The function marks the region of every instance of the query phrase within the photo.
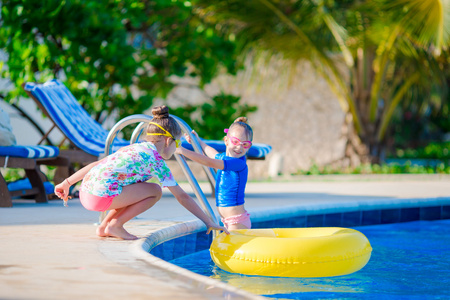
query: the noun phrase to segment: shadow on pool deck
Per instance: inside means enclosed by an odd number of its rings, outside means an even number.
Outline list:
[[[129,250],[133,242],[101,238],[96,237],[94,223],[98,221],[98,213],[85,210],[77,199],[69,200],[69,208],[63,207],[61,201],[52,201],[46,204],[39,204],[15,200],[13,208],[0,208],[0,299],[74,299],[82,297],[101,299],[254,299],[262,298],[231,288],[224,288],[222,284],[203,283],[178,273],[148,264],[143,260],[133,257]],[[439,199],[450,204],[450,176],[421,176],[398,180],[391,177],[378,181],[363,181],[359,180],[343,181],[309,181],[261,182],[249,183],[247,188],[246,207],[249,212],[268,211],[282,207],[311,207],[319,205],[327,206],[384,204],[431,199]],[[126,227],[131,233],[144,237],[160,229],[194,219],[170,194],[164,192],[163,198],[152,208],[129,222]],[[210,189],[208,184],[202,182],[201,186],[210,197]],[[187,184],[181,184],[187,191],[191,191]],[[210,202],[213,206],[214,200],[209,197]]]

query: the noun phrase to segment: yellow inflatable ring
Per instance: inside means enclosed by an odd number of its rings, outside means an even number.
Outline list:
[[[361,232],[353,229],[332,227],[316,228],[293,228],[271,229],[244,229],[232,231],[229,235],[222,233],[213,240],[210,249],[211,258],[218,267],[228,272],[252,275],[286,277],[329,277],[349,274],[358,271],[366,265],[370,258],[372,249],[368,240]]]

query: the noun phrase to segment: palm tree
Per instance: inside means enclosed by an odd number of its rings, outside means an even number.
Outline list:
[[[222,29],[230,34],[245,51],[257,49],[283,54],[285,58],[293,60],[307,59],[326,80],[338,97],[343,110],[351,114],[353,124],[360,141],[364,147],[358,147],[359,142],[349,143],[360,156],[366,155],[375,160],[380,156],[392,116],[401,103],[414,91],[426,95],[432,90],[441,92],[446,90],[446,80],[443,74],[445,64],[439,63],[445,53],[449,51],[450,37],[450,0],[382,0],[362,1],[312,0],[306,1],[274,0],[223,1],[199,0],[195,2],[198,6],[197,13],[207,21],[219,24]],[[444,99],[442,92],[438,98]],[[343,73],[341,64],[345,65]],[[421,101],[430,101],[426,98]]]

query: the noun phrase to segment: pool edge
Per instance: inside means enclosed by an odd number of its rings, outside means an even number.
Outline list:
[[[358,203],[332,203],[336,205],[332,207],[329,203],[312,205],[296,205],[285,207],[274,207],[262,209],[254,211],[250,211],[253,222],[262,222],[276,220],[285,217],[287,218],[300,215],[311,216],[321,214],[327,214],[353,212],[361,212],[374,210],[380,210],[421,208],[450,206],[450,197],[435,197],[431,198],[412,198],[404,199],[392,198],[380,200],[366,201]],[[199,220],[194,220],[173,225],[156,231],[132,244],[130,248],[131,254],[137,258],[146,261],[148,264],[162,268],[182,276],[189,280],[194,280],[216,288],[222,289],[237,296],[252,299],[266,299],[266,298],[243,291],[225,283],[205,276],[200,275],[172,264],[151,254],[150,251],[157,246],[167,241],[183,236],[200,232],[206,230],[206,226]]]
[[[181,236],[206,230],[206,226],[199,220],[195,220],[173,225],[159,230],[131,244],[129,248],[130,252],[134,257],[143,261],[153,266],[158,267],[183,277],[187,280],[191,281],[193,280],[197,282],[199,286],[206,290],[213,288],[222,290],[225,298],[228,299],[248,299],[263,300],[267,298],[250,293],[234,287],[218,280],[197,274],[186,269],[179,267],[153,255],[150,253],[151,249],[164,242]]]

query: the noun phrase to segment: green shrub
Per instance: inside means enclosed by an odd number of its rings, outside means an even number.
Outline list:
[[[8,168],[6,169],[2,169],[1,172],[6,182],[12,182],[25,178],[26,176],[24,169],[16,168]],[[55,175],[56,167],[52,166],[41,166],[41,170],[46,176],[49,181],[53,181],[54,175]]]
[[[405,149],[396,149],[396,158],[415,159],[429,159],[450,160],[450,142],[443,142],[439,143],[437,142],[433,142],[422,148],[412,149],[411,148]]]
[[[393,163],[394,164],[362,164],[354,168],[333,168],[329,166],[319,167],[314,163],[308,170],[300,170],[292,175],[319,175],[342,174],[450,174],[450,166],[443,163],[438,164],[435,166],[423,166],[412,164],[409,160],[406,164],[402,165]]]
[[[224,135],[224,129],[229,127],[237,117],[243,116],[247,116],[248,114],[257,110],[257,106],[248,106],[250,105],[240,103],[240,97],[222,93],[213,97],[211,103],[206,103],[196,106],[189,106],[171,109],[171,113],[181,118],[189,124],[198,134],[201,138],[217,140],[222,139]],[[249,124],[251,125],[251,120],[249,120]]]
[[[7,168],[9,169],[2,170],[2,174],[5,180],[8,182],[16,181],[23,178],[25,176],[25,172],[23,169]]]

